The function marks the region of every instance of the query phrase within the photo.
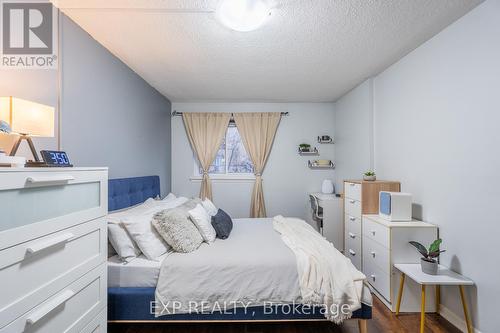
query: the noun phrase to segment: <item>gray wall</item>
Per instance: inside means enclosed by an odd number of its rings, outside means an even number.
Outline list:
[[[500,0],[488,0],[379,75],[374,78],[374,142],[365,142],[365,146],[375,144],[375,168],[379,178],[400,180],[404,191],[411,192],[416,205],[415,216],[438,225],[445,251],[440,262],[473,279],[477,287],[467,289],[467,296],[472,308],[474,326],[482,332],[498,332],[498,298],[500,287],[496,281],[500,273],[496,251],[500,226],[496,207],[500,201],[500,185],[496,176],[500,167],[500,134],[498,130],[500,121],[500,98],[498,93],[500,85]],[[457,288],[442,288],[443,315],[455,324],[463,327],[463,317]],[[344,125],[342,118],[337,117],[337,127],[352,126],[355,120],[347,119]],[[353,108],[366,102],[353,100],[351,104]],[[342,150],[340,142],[336,151]]]
[[[332,125],[334,121],[333,103],[173,103],[173,109],[183,112],[290,112],[289,116],[283,117],[278,129],[271,154],[263,174],[263,186],[268,216],[283,214],[305,218],[309,211],[308,193],[320,191],[322,181],[327,178],[334,180],[334,170],[310,170],[307,166],[307,160],[320,158],[335,160],[334,150],[336,145],[327,144],[319,145],[315,143],[318,135],[327,134],[334,136]],[[194,173],[194,160],[193,153],[189,144],[181,117],[173,117],[172,122],[172,152],[175,157],[172,162],[172,190],[176,195],[193,196],[199,196],[200,181],[190,180]],[[254,181],[241,181],[213,180],[213,188],[214,202],[234,217],[249,217],[251,195]],[[297,151],[298,145],[304,142],[319,146],[321,157],[314,156],[310,157],[300,156]]]
[[[61,144],[75,164],[79,166],[108,166],[110,178],[150,175],[160,175],[163,195],[170,190],[170,116],[171,104],[166,98],[150,86],[145,81],[98,43],[72,21],[63,15],[61,20],[62,40],[61,55],[62,59],[61,72],[62,85],[61,108]]]
[[[369,79],[338,100],[335,104],[335,135],[336,148],[335,152],[336,162],[336,186],[340,189],[343,185],[343,180],[350,179],[360,179],[363,173],[373,168],[373,96],[372,91],[373,85],[373,81]]]

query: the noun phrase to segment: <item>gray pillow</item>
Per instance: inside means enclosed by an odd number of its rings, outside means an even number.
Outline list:
[[[228,238],[229,235],[232,230],[233,226],[233,223],[231,218],[226,212],[221,209],[219,209],[216,215],[212,216],[212,220],[211,223],[214,228],[215,229],[217,238],[224,239]]]
[[[197,228],[190,219],[186,209],[192,205],[192,202],[188,202],[178,207],[173,209],[164,210],[158,213],[153,217],[152,224],[165,241],[172,247],[174,251],[186,253],[194,251],[200,246],[203,241],[203,239]],[[197,205],[195,202],[193,208]]]

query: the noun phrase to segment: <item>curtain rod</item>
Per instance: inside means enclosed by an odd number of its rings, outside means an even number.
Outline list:
[[[175,110],[174,110],[171,115],[174,116],[182,116],[183,112],[179,112]],[[289,112],[281,112],[281,116],[288,116],[289,114]],[[233,113],[231,113],[231,117],[233,117]]]

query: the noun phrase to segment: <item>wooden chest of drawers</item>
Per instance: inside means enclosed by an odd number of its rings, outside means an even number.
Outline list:
[[[1,168],[0,176],[0,280],[4,283],[0,284],[0,333],[7,332],[106,332],[107,276],[106,261],[107,251],[107,228],[104,217],[107,213],[107,168],[75,168],[59,169],[51,168],[21,169]]]
[[[362,214],[373,214],[378,213],[379,191],[389,191],[400,192],[400,183],[392,181],[372,181],[350,180],[344,182],[344,230],[345,246],[344,251],[345,255],[349,257],[358,270],[362,270],[363,259],[362,250]]]

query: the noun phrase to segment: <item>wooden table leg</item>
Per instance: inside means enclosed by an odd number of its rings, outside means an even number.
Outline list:
[[[405,279],[405,274],[403,273],[401,273],[399,290],[398,293],[398,297],[396,307],[396,316],[399,315],[401,302],[402,298],[403,291]]]
[[[469,317],[467,303],[465,297],[464,289],[462,285],[459,285],[460,294],[463,307],[464,315],[467,327],[467,329],[468,333],[472,333],[473,332],[471,322]]]
[[[436,293],[435,298],[436,314],[439,314],[440,306],[440,285],[436,285],[435,287],[435,291]]]
[[[426,303],[425,298],[425,293],[426,287],[427,286],[423,285],[421,287],[421,309],[420,328],[420,333],[424,333],[425,319],[425,307]]]
[[[365,319],[359,319],[358,322],[359,333],[368,333],[367,324],[367,320]]]

